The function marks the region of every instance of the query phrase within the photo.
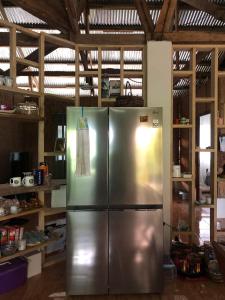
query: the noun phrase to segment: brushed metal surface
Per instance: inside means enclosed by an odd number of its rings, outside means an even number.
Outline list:
[[[108,211],[67,211],[67,270],[67,291],[68,295],[83,295],[108,294],[108,216]]]
[[[163,275],[162,271],[163,261],[163,231],[162,210],[157,210],[153,211],[149,210],[144,211],[140,210],[125,210],[123,211],[111,211],[109,215],[109,292],[113,294],[154,293],[158,293],[162,291],[163,281]]]
[[[162,108],[110,108],[109,111],[109,205],[150,204],[162,204]]]
[[[77,147],[76,143],[77,125],[78,120],[81,116],[81,108],[68,107],[67,110],[67,182],[69,183],[67,186],[67,206],[82,205],[107,205],[107,195],[108,191],[107,182],[108,146],[108,108],[83,108],[84,117],[87,117],[89,127],[90,147],[90,162],[91,176],[75,176],[76,164],[76,155]]]

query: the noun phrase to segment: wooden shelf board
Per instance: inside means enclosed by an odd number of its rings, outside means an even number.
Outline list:
[[[172,128],[176,129],[176,128],[180,129],[187,128],[192,128],[192,124],[174,124],[173,123]]]
[[[12,195],[19,194],[35,192],[44,191],[48,191],[56,189],[59,189],[60,185],[60,181],[56,180],[52,180],[52,184],[48,186],[49,185],[44,185],[28,187],[21,186],[19,187],[14,187],[9,184],[0,184],[0,196]]]
[[[215,98],[213,97],[197,97],[196,99],[195,97],[195,102],[198,103],[210,103],[215,101]]]
[[[207,204],[201,204],[199,205],[195,204],[195,207],[198,208],[215,208],[215,207],[212,203],[211,205]]]
[[[218,76],[220,77],[224,77],[225,75],[225,71],[218,71]]]
[[[191,231],[173,231],[173,235],[183,234],[184,235],[191,235],[194,233]]]
[[[66,208],[64,207],[59,207],[55,208],[44,208],[44,214],[45,216],[49,216],[57,214],[64,213],[66,212]]]
[[[224,182],[225,180],[225,178],[217,177],[217,182]]]
[[[110,102],[114,103],[116,100],[116,98],[101,98],[101,102],[109,102],[110,104]]]
[[[192,75],[192,71],[190,70],[184,70],[186,71],[182,70],[173,70],[173,76],[176,77],[190,77]]]
[[[37,209],[32,209],[21,211],[20,213],[14,214],[10,214],[5,216],[1,216],[0,218],[0,222],[3,221],[11,219],[16,218],[27,215],[36,214],[34,213],[38,213],[43,209],[41,208],[35,208]]]
[[[190,182],[192,181],[192,176],[191,178],[177,177],[172,177],[172,181],[175,182],[183,182],[187,181]]]
[[[225,129],[225,125],[217,125],[217,128],[220,129]]]
[[[0,86],[0,92],[5,92],[19,94],[32,96],[37,97],[41,96],[39,92],[31,91],[23,89],[15,88],[4,86]]]
[[[26,248],[26,249],[22,251],[18,251],[14,254],[9,256],[1,257],[0,259],[0,263],[4,262],[17,257],[26,255],[27,254],[35,250],[37,250],[48,246],[52,241],[51,239],[50,241],[48,241],[38,244],[34,246],[30,246]]]
[[[139,71],[133,70],[135,71],[124,71],[124,77],[130,76],[128,77],[132,76],[137,77],[141,77],[145,74],[144,73],[143,71]],[[112,77],[115,75],[110,76]]]
[[[37,122],[42,120],[43,119],[38,116],[33,116],[22,114],[14,113],[10,113],[0,112],[0,118],[6,118],[15,120],[19,120],[29,122]]]
[[[79,76],[81,77],[88,76],[92,76],[93,75],[98,76],[98,70],[89,70],[87,71],[79,71]]]
[[[45,258],[45,261],[43,265],[44,268],[47,267],[51,266],[55,264],[66,260],[66,252],[64,251],[53,255],[51,255]]]
[[[52,157],[62,155],[66,155],[66,152],[44,152],[44,156],[47,157]]]
[[[215,149],[210,148],[208,149],[201,149],[197,148],[196,147],[195,152],[213,152],[211,153],[215,152]]]
[[[75,101],[75,98],[73,97],[63,96],[55,94],[48,93],[44,93],[44,97],[47,98],[54,98],[55,100],[68,101]]]

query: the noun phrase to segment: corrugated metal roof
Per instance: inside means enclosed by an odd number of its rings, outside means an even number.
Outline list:
[[[179,19],[178,26],[199,26],[206,27],[204,26],[212,27],[219,26],[217,27],[224,26],[225,24],[225,22],[218,20],[211,15],[205,12],[197,10],[180,10],[179,13]]]
[[[34,16],[23,9],[19,7],[6,7],[4,8],[8,19],[11,23],[12,22],[23,24],[25,23],[32,24],[46,24],[45,22]]]

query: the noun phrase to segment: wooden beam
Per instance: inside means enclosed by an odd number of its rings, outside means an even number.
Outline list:
[[[84,34],[86,35],[82,34],[78,36],[80,37],[74,37],[73,41],[78,44],[88,45],[93,44],[91,45],[96,46],[100,44],[103,45],[135,45],[139,46],[141,45],[145,45],[146,41],[144,34]]]
[[[225,43],[225,37],[224,33],[220,32],[209,32],[189,31],[179,31],[175,32],[167,32],[163,33],[163,38],[164,40],[168,40],[175,44],[221,44]],[[155,34],[156,36],[157,38],[157,34]]]
[[[65,4],[65,6],[67,13],[71,29],[70,31],[74,32],[75,33],[79,33],[80,31],[78,22],[79,20],[77,8],[76,3],[78,2],[75,0],[64,0]]]
[[[40,1],[32,0],[11,0],[12,3],[20,7],[21,7],[28,12],[44,21],[50,26],[54,28],[56,28],[62,31],[63,32],[68,32],[68,31],[70,27],[66,16],[65,9],[63,8],[60,9],[60,1],[57,1],[57,5],[53,0],[38,0]]]
[[[27,38],[27,36],[23,34],[17,32],[17,46],[20,47],[38,47],[38,39],[31,37]],[[9,46],[9,33],[7,32],[0,32],[0,45],[1,47],[5,47]],[[60,35],[56,35],[57,37],[67,39],[68,37],[69,36],[62,34],[58,34]],[[47,42],[46,44],[48,44]]]
[[[141,23],[144,29],[145,35],[146,35],[146,39],[149,40],[151,39],[151,36],[154,31],[154,24],[147,4],[145,0],[134,0],[134,3],[136,7]]]
[[[171,31],[173,26],[173,20],[175,13],[177,5],[177,0],[164,0],[163,5],[161,10],[160,15],[155,28],[155,33],[159,33],[157,40],[162,38],[162,33]]]
[[[181,0],[182,2],[187,4],[191,6],[196,9],[203,11],[211,15],[215,18],[222,21],[225,21],[225,7],[222,6],[215,3],[210,2],[205,0]]]

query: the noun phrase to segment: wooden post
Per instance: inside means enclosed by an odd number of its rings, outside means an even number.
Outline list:
[[[101,95],[102,78],[102,51],[101,47],[98,47],[98,105],[99,107],[102,106]]]
[[[196,191],[196,165],[195,167],[196,155],[195,151],[196,147],[196,49],[197,48],[193,47],[192,52],[192,62],[191,69],[192,73],[191,88],[192,109],[192,193],[192,197],[190,205],[191,205],[190,212],[191,210],[191,217],[190,215],[191,222],[192,242],[194,242],[195,238],[195,227],[196,220],[195,215],[196,215],[195,211]]]
[[[80,84],[79,79],[80,81],[79,70],[79,47],[77,46],[75,46],[75,106],[80,106],[80,97],[79,93],[80,89]]]
[[[15,27],[11,27],[10,30],[10,77],[12,78],[13,82],[13,88],[16,88],[16,69],[16,29]]]
[[[124,95],[124,47],[121,47],[120,50],[120,94],[121,96]]]

